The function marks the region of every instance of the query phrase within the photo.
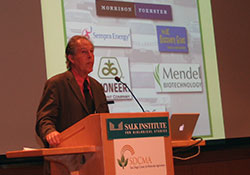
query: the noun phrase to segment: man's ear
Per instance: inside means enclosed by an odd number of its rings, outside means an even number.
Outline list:
[[[72,55],[69,54],[68,56],[68,60],[72,63],[74,64],[74,60]]]

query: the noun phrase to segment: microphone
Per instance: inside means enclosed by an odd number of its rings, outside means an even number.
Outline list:
[[[142,106],[137,99],[133,93],[127,85],[127,84],[122,82],[120,78],[116,76],[115,78],[114,78],[116,82],[120,82],[121,83],[125,86],[126,86],[126,87],[129,91],[138,104],[144,113],[145,111]]]

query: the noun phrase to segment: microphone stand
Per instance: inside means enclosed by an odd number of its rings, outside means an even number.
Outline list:
[[[133,93],[127,85],[127,84],[121,81],[119,77],[115,77],[115,79],[116,81],[121,83],[126,86],[126,87],[129,91],[133,97],[136,101],[138,105],[139,105],[143,112],[145,112],[144,108],[142,106],[137,99]]]

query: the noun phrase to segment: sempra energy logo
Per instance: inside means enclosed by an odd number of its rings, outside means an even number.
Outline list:
[[[100,47],[98,46],[105,47],[121,47],[130,48],[131,46],[131,39],[130,28],[128,27],[106,26],[98,25],[82,24],[78,23],[74,28],[74,30],[81,30],[81,34],[86,37],[92,40],[95,46]],[[84,26],[84,28],[81,27]]]
[[[128,27],[117,27],[111,26],[113,27],[101,26],[95,26],[92,33],[91,38],[93,41],[95,46],[114,47],[123,47],[130,48],[131,46],[131,41],[130,28]]]

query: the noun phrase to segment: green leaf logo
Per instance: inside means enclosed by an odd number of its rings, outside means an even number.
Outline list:
[[[155,69],[154,74],[153,72],[154,76],[154,77],[159,86],[160,86],[161,90],[162,92],[163,90],[162,85],[161,85],[159,73],[160,71],[159,72],[160,68],[160,64],[158,64]]]
[[[128,162],[128,159],[125,159],[124,155],[122,154],[120,161],[119,159],[117,159],[119,166],[123,168],[123,169],[127,166]]]

